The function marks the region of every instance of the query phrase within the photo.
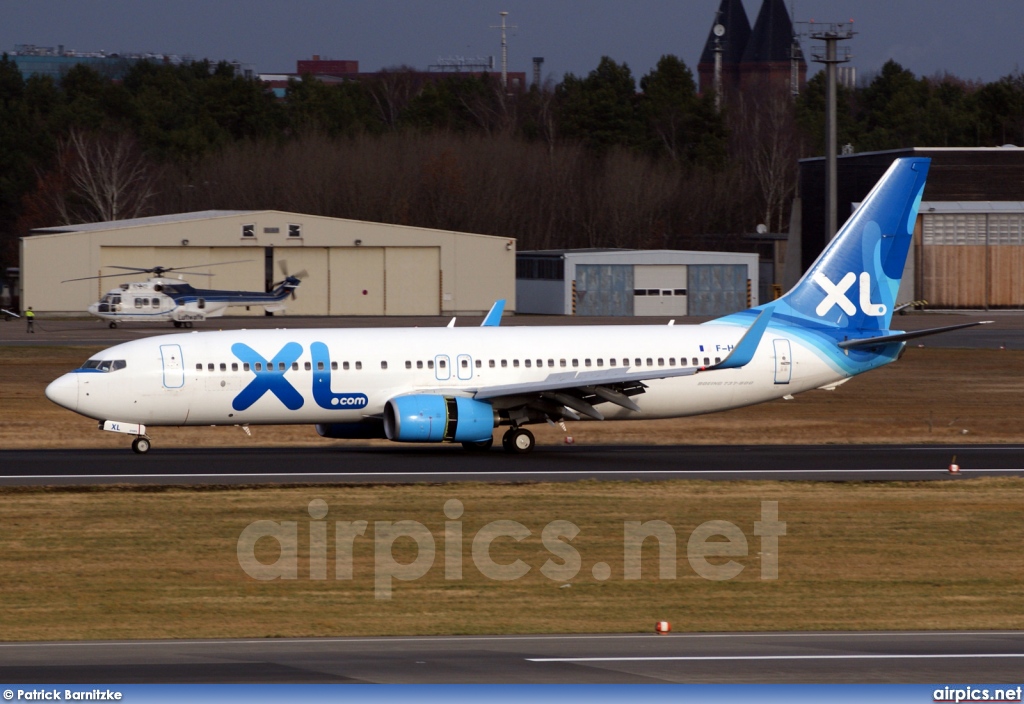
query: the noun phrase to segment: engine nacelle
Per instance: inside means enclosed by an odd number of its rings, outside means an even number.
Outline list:
[[[482,442],[491,438],[493,429],[498,425],[498,418],[491,404],[469,398],[434,395],[409,395],[392,398],[386,403],[384,411],[384,428],[386,436],[389,440],[401,442]]]
[[[345,423],[317,424],[315,429],[321,437],[336,439],[382,439],[386,437],[383,424],[379,420],[373,421],[368,421]]]

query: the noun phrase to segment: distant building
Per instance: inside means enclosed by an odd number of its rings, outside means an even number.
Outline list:
[[[58,81],[72,68],[77,65],[86,65],[101,75],[112,80],[121,80],[132,65],[140,61],[151,61],[162,64],[179,65],[194,62],[194,57],[187,55],[183,56],[153,53],[132,53],[80,52],[68,49],[61,45],[54,47],[44,47],[26,44],[16,45],[13,52],[7,52],[8,58],[14,62],[25,79],[33,75],[46,76]],[[255,65],[232,60],[229,64],[234,68],[236,75],[251,79],[256,76]]]
[[[305,75],[309,75],[325,83],[335,83],[375,79],[383,76],[405,73],[409,75],[415,85],[421,85],[453,76],[466,77],[481,77],[485,75],[500,77],[500,71],[482,70],[479,66],[455,60],[448,61],[444,60],[431,66],[431,70],[423,71],[412,69],[399,68],[374,72],[361,72],[357,60],[339,60],[322,58],[318,55],[313,55],[312,59],[296,61],[296,73],[270,74],[263,74],[259,77],[269,85],[278,97],[284,97],[289,80],[298,79]],[[508,90],[515,93],[526,89],[526,72],[508,72]]]
[[[741,0],[722,0],[698,64],[699,85],[702,93],[714,90],[716,53],[721,53],[721,76],[723,97],[764,83],[788,88],[796,92],[805,87],[807,68],[802,49],[796,38],[791,19],[785,5],[785,0],[764,0],[753,27],[751,27]],[[717,26],[722,27],[720,37],[715,30]]]
[[[518,313],[591,316],[720,316],[758,305],[759,275],[758,254],[751,253],[710,252],[670,250],[579,249],[526,251],[518,253],[516,261],[516,297]]]
[[[296,73],[300,76],[304,74],[320,75],[343,76],[354,74],[359,74],[359,62],[351,60],[339,60],[323,59],[318,55],[314,55],[311,60],[301,60],[297,61]]]
[[[79,314],[104,293],[123,282],[144,281],[147,275],[127,273],[117,267],[189,267],[182,277],[216,275],[202,280],[208,288],[231,290],[268,290],[285,270],[308,272],[296,297],[286,302],[288,315],[429,315],[482,314],[498,299],[506,299],[508,312],[515,312],[515,241],[504,237],[376,223],[270,210],[249,211],[203,211],[107,222],[40,228],[21,240],[21,304],[52,315]],[[231,308],[230,316],[263,315],[262,308]],[[233,263],[207,271],[203,267],[220,261]],[[121,278],[83,279],[113,273]],[[64,279],[82,279],[63,284]]]

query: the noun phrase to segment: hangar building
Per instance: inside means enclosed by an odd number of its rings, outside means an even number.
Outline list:
[[[208,211],[40,229],[21,240],[21,306],[32,306],[37,313],[80,314],[104,293],[124,282],[145,280],[145,274],[61,283],[67,279],[122,273],[113,267],[196,267],[180,273],[197,288],[264,291],[287,273],[309,273],[287,306],[290,315],[430,315],[486,312],[497,298],[505,298],[508,311],[515,311],[515,241],[506,238],[340,219],[268,210],[264,211]],[[263,308],[229,308],[228,315],[263,315]]]
[[[720,316],[758,305],[759,267],[757,253],[739,253],[667,250],[584,249],[524,251],[517,254],[516,287],[519,313],[592,316]]]

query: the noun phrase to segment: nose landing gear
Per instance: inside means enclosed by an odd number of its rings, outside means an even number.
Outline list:
[[[151,442],[146,433],[146,425],[125,422],[106,420],[99,423],[98,428],[105,431],[122,433],[134,436],[132,443],[132,450],[137,454],[145,454],[151,449]]]

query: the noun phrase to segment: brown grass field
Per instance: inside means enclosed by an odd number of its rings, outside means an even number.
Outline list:
[[[0,569],[3,575],[0,640],[18,640],[650,631],[655,620],[669,620],[677,631],[924,629],[1024,629],[1023,480],[1014,477],[915,483],[707,482],[586,482],[569,484],[162,488],[0,489]],[[901,362],[855,379],[833,392],[821,391],[726,414],[648,423],[575,423],[568,426],[577,443],[1018,443],[1024,441],[1024,352],[911,348]],[[0,348],[0,445],[7,447],[128,448],[123,436],[97,431],[94,422],[52,405],[41,394],[47,382],[87,358],[94,348]],[[391,600],[374,599],[375,521],[417,520],[433,533],[438,553],[428,573],[414,581],[396,581]],[[297,522],[297,579],[257,581],[240,569],[236,541],[247,525],[258,520]],[[733,522],[748,540],[746,554],[733,558],[744,570],[732,580],[710,581],[697,575],[687,559],[687,540],[697,525],[713,520]],[[324,445],[310,427],[254,427],[252,440],[236,428],[155,428],[156,446]],[[659,579],[656,542],[645,542],[642,579],[624,580],[623,521],[665,520],[677,535],[676,579]],[[531,571],[515,581],[485,579],[472,560],[472,539],[486,523],[502,519],[518,521],[532,532],[523,541],[495,540],[490,554],[497,563],[525,562]],[[542,528],[554,520],[570,521],[581,529],[572,544],[581,557],[581,570],[572,578],[548,579],[540,569],[553,556],[540,541]],[[764,501],[776,501],[787,534],[779,539],[779,579],[761,580],[762,544],[753,531]],[[315,498],[328,502],[326,580],[310,580],[308,503]],[[454,498],[463,502],[462,580],[445,580],[445,503]],[[335,580],[334,521],[367,520],[366,536],[355,539],[352,580]],[[411,539],[401,538],[394,544],[394,559],[407,564],[417,556]],[[280,555],[275,542],[265,537],[256,546],[261,562],[272,563]],[[541,443],[561,443],[561,431],[540,428]],[[592,570],[598,562],[608,565],[610,578],[599,581]]]
[[[293,487],[287,488],[0,490],[0,551],[3,573],[2,640],[31,640],[511,633],[650,632],[656,620],[670,620],[675,631],[1024,629],[1023,479],[988,478],[931,483],[611,482],[572,484]],[[391,600],[374,599],[375,522],[416,520],[432,531],[438,552],[423,578],[395,582]],[[236,553],[239,534],[254,520],[297,522],[297,579],[258,581],[242,572]],[[714,564],[733,559],[744,568],[734,579],[713,582],[698,575],[687,560],[687,540],[697,525],[713,520],[733,523],[747,539],[745,555],[707,558]],[[677,535],[676,579],[658,578],[658,544],[651,538],[644,544],[641,580],[623,579],[623,521],[665,520]],[[521,559],[531,570],[521,578],[503,582],[484,578],[472,559],[472,539],[486,523],[500,519],[518,521],[531,532],[522,542],[503,537],[492,543],[491,558],[504,565]],[[561,564],[541,542],[541,530],[554,520],[570,521],[580,529],[573,543],[582,565],[576,576],[550,579],[540,571],[547,560]],[[761,579],[762,544],[753,531],[764,501],[776,501],[787,534],[778,539],[778,580]],[[310,580],[308,503],[315,498],[328,502],[326,580]],[[352,580],[335,579],[334,521],[368,520],[366,536],[354,540]],[[462,579],[445,580],[445,501],[462,501]],[[394,560],[408,564],[417,557],[412,539],[400,537],[393,547]],[[260,561],[273,564],[280,552],[275,541],[265,537],[255,544]],[[610,567],[610,578],[598,581],[592,567],[601,561]]]

